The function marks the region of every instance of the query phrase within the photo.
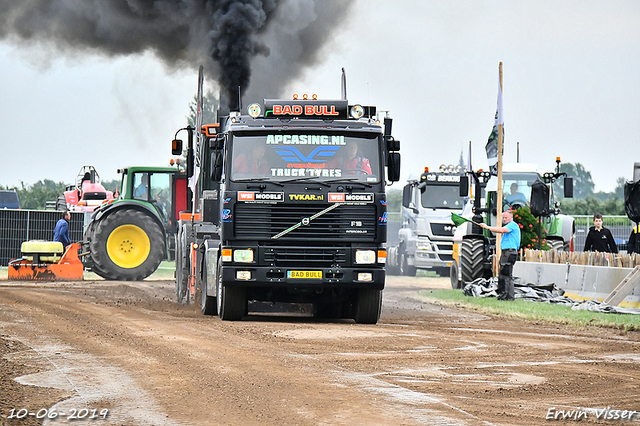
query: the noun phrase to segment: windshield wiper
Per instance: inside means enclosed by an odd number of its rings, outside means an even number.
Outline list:
[[[288,179],[290,180],[280,181],[283,183],[288,183],[311,180],[313,183],[317,183],[327,187],[331,186],[323,181],[317,180],[316,181],[314,177],[298,177],[300,178]]]
[[[267,182],[272,183],[279,186],[284,187],[284,185],[276,181],[274,181],[269,178],[248,178],[250,179],[233,180],[233,182],[239,183],[260,182]]]
[[[357,178],[341,178],[339,179],[329,180],[323,182],[330,183],[341,183],[345,184],[348,183],[352,183],[361,185],[365,187],[371,188],[373,185],[366,183],[358,181]]]

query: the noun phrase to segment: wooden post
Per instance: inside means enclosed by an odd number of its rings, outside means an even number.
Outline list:
[[[499,64],[499,80],[498,109],[498,149],[497,172],[497,220],[496,225],[498,228],[502,227],[503,192],[502,175],[502,163],[503,141],[502,105],[502,94],[503,80],[502,61]],[[496,254],[497,258],[495,264],[494,276],[498,276],[499,266],[499,262],[501,255],[501,246],[502,233],[496,233]]]

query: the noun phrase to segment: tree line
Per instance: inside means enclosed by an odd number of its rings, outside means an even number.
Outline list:
[[[563,213],[571,215],[591,215],[595,213],[606,215],[625,215],[624,202],[624,190],[625,178],[621,177],[617,178],[617,185],[613,192],[594,192],[595,186],[590,172],[586,170],[581,163],[565,163],[560,165],[560,171],[567,173],[568,177],[573,177],[574,185],[574,199],[562,199],[563,191],[561,179],[554,183],[554,192],[558,201],[560,201],[560,208]],[[0,189],[16,190],[22,209],[45,209],[46,201],[54,201],[65,191],[68,184],[45,179],[28,186],[23,181],[19,187],[11,187],[0,185]],[[402,193],[401,189],[390,189],[387,194],[388,212],[400,212]],[[103,186],[108,190],[113,190],[119,186],[119,180],[102,181]],[[217,106],[209,103],[206,109],[211,113]]]

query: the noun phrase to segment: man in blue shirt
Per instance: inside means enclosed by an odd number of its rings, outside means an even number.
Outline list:
[[[521,239],[520,228],[518,224],[513,221],[513,214],[509,211],[505,211],[502,215],[503,227],[493,227],[489,226],[485,223],[480,223],[479,226],[492,232],[502,234],[501,245],[500,269],[498,279],[498,300],[514,300],[514,289],[512,273],[514,264],[516,262]]]
[[[66,247],[71,243],[69,235],[69,229],[68,222],[70,219],[70,214],[68,211],[64,211],[61,219],[59,219],[55,227],[53,241],[60,242],[63,244],[63,250],[66,250]]]

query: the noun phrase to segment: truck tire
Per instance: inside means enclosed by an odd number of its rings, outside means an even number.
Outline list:
[[[408,264],[408,257],[404,248],[405,247],[398,248],[398,263],[400,270],[400,275],[411,276],[416,276],[416,266]]]
[[[387,261],[385,266],[386,274],[389,275],[400,275],[400,269],[398,265],[398,247],[387,247]]]
[[[178,303],[184,303],[189,299],[186,297],[188,286],[189,270],[188,253],[186,253],[186,236],[182,227],[180,227],[176,236],[176,244],[175,279],[176,295]]]
[[[207,291],[208,278],[207,270],[208,272],[206,256],[204,256],[203,263],[204,261],[203,270],[203,278],[201,281],[201,310],[203,315],[209,315],[209,316],[217,314],[217,302],[216,297],[208,294]]]
[[[247,306],[246,291],[244,287],[236,286],[230,286],[223,283],[221,270],[222,264],[221,259],[218,264],[217,277],[218,277],[217,290],[217,306],[218,314],[221,320],[227,320],[234,321],[242,319],[247,311]]]
[[[102,273],[105,279],[110,279],[131,281],[142,280],[155,272],[164,256],[165,246],[163,231],[150,216],[135,209],[121,209],[105,217],[97,225],[89,247],[95,267],[96,273]]]
[[[464,239],[460,245],[461,249],[460,256],[460,260],[462,275],[462,285],[463,285],[483,276],[484,246],[484,241],[481,239]]]
[[[361,289],[358,291],[357,300],[355,306],[355,313],[354,318],[356,323],[363,324],[376,324],[380,317],[382,306],[382,290],[374,289]]]

